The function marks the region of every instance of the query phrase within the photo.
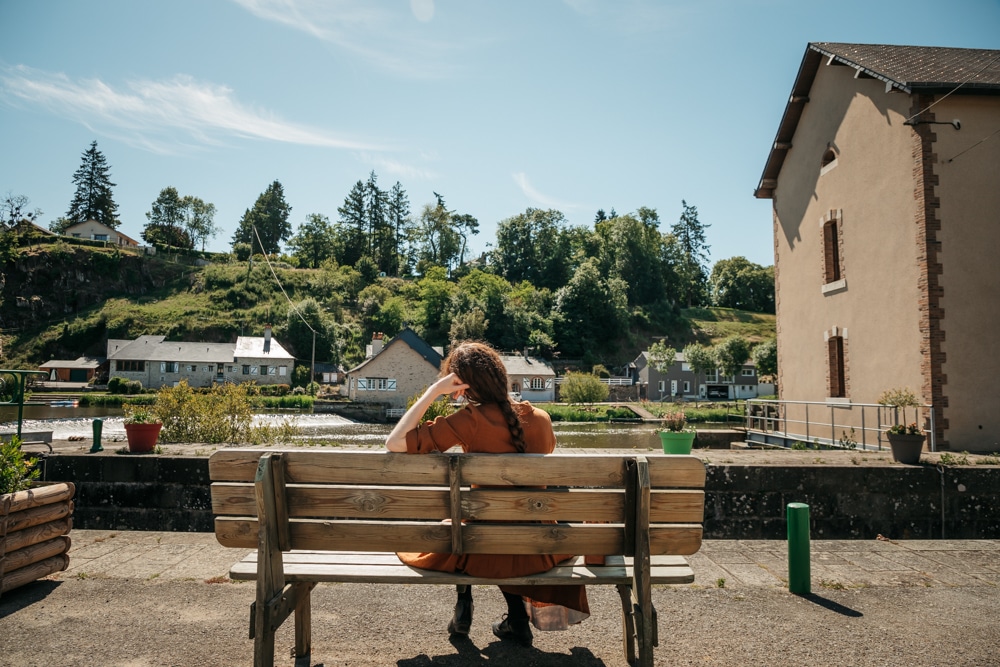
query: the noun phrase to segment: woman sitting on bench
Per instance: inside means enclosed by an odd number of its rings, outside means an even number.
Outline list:
[[[442,375],[403,416],[386,439],[386,446],[390,451],[422,454],[447,450],[457,445],[465,452],[548,454],[555,449],[555,437],[548,414],[530,405],[527,401],[513,402],[508,393],[508,378],[501,359],[493,349],[481,343],[463,343],[452,350],[442,365]],[[585,586],[500,586],[509,610],[504,618],[491,627],[497,637],[530,646],[533,639],[529,621],[541,630],[561,630],[590,616]],[[460,572],[478,577],[505,578],[531,575],[547,571],[574,555],[549,555],[398,553],[401,561],[414,567],[447,572]],[[448,626],[449,634],[468,635],[471,624],[473,609],[471,586],[459,586],[454,616]],[[467,399],[467,405],[451,415],[420,423],[430,405],[441,396]]]

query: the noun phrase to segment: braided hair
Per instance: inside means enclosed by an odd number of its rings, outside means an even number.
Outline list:
[[[511,442],[517,451],[523,453],[527,446],[524,440],[524,431],[519,417],[514,409],[513,404],[508,392],[508,377],[502,361],[497,352],[485,344],[474,342],[465,342],[453,348],[442,365],[442,375],[454,373],[465,383],[470,386],[465,391],[466,397],[472,402],[480,404],[496,404],[501,410],[506,420],[511,437]]]

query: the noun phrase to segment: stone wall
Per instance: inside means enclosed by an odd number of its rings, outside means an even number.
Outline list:
[[[1000,507],[1000,485],[996,484],[998,469],[992,466],[938,468],[931,466],[765,466],[709,464],[706,488],[705,539],[786,539],[785,506],[792,501],[809,504],[813,539],[875,539],[879,534],[892,539],[1000,539],[1000,520],[992,508]],[[74,482],[77,487],[73,527],[81,529],[150,530],[209,532],[213,530],[207,457],[159,457],[62,455],[49,457],[45,466],[45,480]]]

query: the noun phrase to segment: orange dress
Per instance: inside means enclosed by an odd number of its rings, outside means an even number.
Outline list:
[[[407,452],[413,454],[443,452],[457,445],[465,452],[490,453],[516,453],[507,424],[500,407],[495,404],[475,405],[470,404],[449,416],[436,418],[433,422],[427,422],[406,434]],[[410,566],[438,571],[457,572],[488,578],[502,578],[531,575],[549,570],[573,555],[483,554],[397,553],[400,560]],[[590,614],[585,586],[502,586],[502,591],[526,597],[533,622],[541,629],[557,629],[581,621]],[[555,449],[555,437],[548,414],[524,402],[513,404],[524,430],[525,453],[548,454]],[[547,608],[555,605],[566,609]]]

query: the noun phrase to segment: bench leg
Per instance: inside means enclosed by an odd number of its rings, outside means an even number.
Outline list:
[[[623,635],[624,651],[627,664],[632,665],[636,665],[636,654],[635,641],[636,631],[633,616],[631,587],[624,584],[618,584],[616,587],[620,597],[622,605]]]
[[[303,664],[308,667],[311,661],[311,591],[316,583],[296,583],[294,587],[299,589],[294,615],[295,633],[295,665]]]
[[[274,667],[275,633],[269,618],[268,605],[257,603],[252,606],[254,630],[253,634],[254,644],[254,667]]]

